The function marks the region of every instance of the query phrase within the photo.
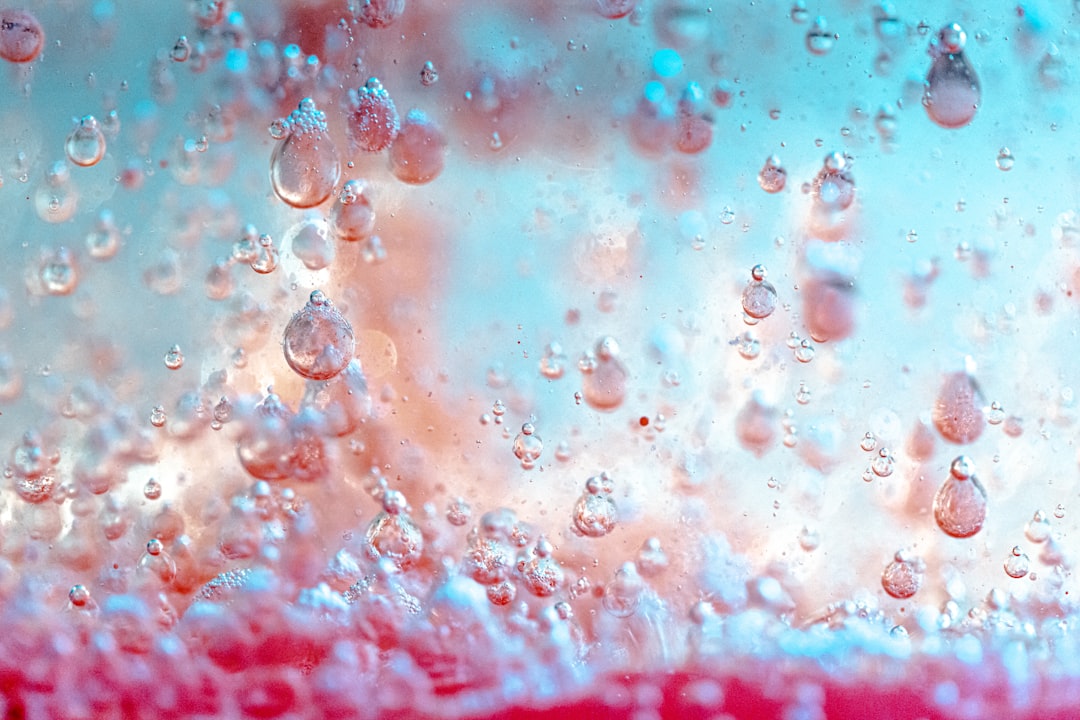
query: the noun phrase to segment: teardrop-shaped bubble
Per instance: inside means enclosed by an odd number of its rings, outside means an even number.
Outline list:
[[[955,444],[966,444],[976,441],[983,431],[985,420],[979,398],[979,389],[974,379],[969,373],[961,371],[947,375],[934,405],[932,416],[934,426],[945,440]]]
[[[237,443],[237,452],[239,460],[247,472],[255,478],[266,480],[276,480],[288,477],[289,467],[293,450],[293,441],[290,425],[293,414],[280,400],[277,396],[271,393],[253,412],[251,417],[247,419],[246,426]]]
[[[963,51],[966,35],[958,25],[954,24],[941,30],[930,51],[934,59],[925,82],[923,104],[931,120],[942,128],[952,129],[962,127],[971,122],[979,106],[981,95],[980,84]]]
[[[281,200],[293,207],[302,209],[316,206],[328,199],[340,178],[341,166],[337,149],[327,130],[324,113],[318,111],[311,98],[305,98],[284,123],[289,133],[277,143],[272,154],[270,164],[270,179],[274,191]]]
[[[985,490],[974,474],[973,463],[965,456],[960,456],[953,461],[949,476],[941,486],[935,496],[933,506],[935,519],[939,527],[948,535],[958,538],[968,538],[979,532],[985,521],[987,510],[987,499]]]
[[[628,371],[619,358],[619,347],[615,338],[605,337],[598,340],[592,353],[586,356],[580,366],[583,373],[582,390],[585,401],[594,409],[609,412],[619,407],[624,400],[627,390]]]
[[[333,236],[342,241],[355,242],[367,239],[371,236],[375,228],[376,216],[370,201],[365,192],[366,187],[363,181],[353,179],[345,183],[329,214],[328,225]]]

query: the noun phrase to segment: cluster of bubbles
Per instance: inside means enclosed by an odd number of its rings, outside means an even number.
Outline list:
[[[1010,512],[1028,479],[1015,439],[1049,443],[1078,420],[1072,388],[1038,387],[1038,411],[1001,370],[1003,347],[1022,321],[1045,326],[1080,278],[1080,226],[1073,212],[1054,210],[1055,275],[1041,267],[1034,311],[992,295],[985,280],[1013,237],[1036,238],[1043,205],[1020,217],[1007,197],[990,217],[1000,243],[941,229],[966,276],[937,256],[933,229],[876,226],[895,198],[876,175],[918,143],[901,138],[911,104],[928,131],[953,139],[978,122],[983,90],[975,68],[986,33],[902,20],[890,2],[874,4],[875,75],[885,76],[915,44],[931,56],[879,111],[854,106],[833,138],[802,139],[785,106],[744,60],[721,51],[720,35],[753,25],[751,11],[682,0],[572,0],[530,9],[380,0],[243,4],[229,0],[191,0],[166,12],[169,44],[144,52],[145,93],[96,65],[76,92],[67,47],[85,50],[87,26],[119,53],[147,10],[97,3],[70,29],[52,8],[0,9],[0,53],[7,86],[0,112],[0,205],[18,223],[6,247],[16,271],[0,274],[0,420],[9,431],[0,513],[0,707],[14,717],[153,715],[256,718],[398,714],[474,716],[563,701],[611,684],[600,705],[613,716],[739,716],[742,682],[787,717],[823,717],[832,684],[940,677],[921,714],[972,715],[965,696],[993,697],[973,671],[985,656],[999,659],[1011,691],[1000,715],[1048,702],[1031,679],[1031,663],[1057,664],[1075,687],[1073,564],[1064,507]],[[836,15],[812,17],[801,0],[787,11],[800,64],[830,63],[858,36]],[[905,346],[927,318],[950,329],[943,344],[981,357],[944,370]],[[894,280],[873,256],[913,258],[900,318],[879,312]],[[1029,150],[995,134],[997,182],[1026,176]],[[1067,55],[1055,46],[1036,63],[1046,91],[1071,87]],[[74,123],[34,127],[39,95],[66,98]],[[779,689],[755,676],[783,660],[797,682]],[[983,385],[1032,413],[1030,424],[983,395]],[[1017,42],[1035,44],[1041,24],[1020,19]],[[1011,359],[1026,365],[1046,349],[1032,345]],[[962,302],[933,282],[948,271]],[[582,34],[552,42],[571,18]]]

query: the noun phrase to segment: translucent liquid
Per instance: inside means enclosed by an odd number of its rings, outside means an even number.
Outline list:
[[[1076,647],[1076,308],[1080,262],[1070,68],[1073,8],[1049,3],[983,10],[966,32],[935,5],[583,0],[531,3],[413,0],[122,2],[38,4],[0,11],[0,244],[0,623],[0,708],[10,717],[778,717],[1074,717],[1079,680]]]

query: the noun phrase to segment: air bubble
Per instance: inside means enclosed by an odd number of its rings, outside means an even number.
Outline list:
[[[472,515],[472,510],[469,504],[462,498],[458,497],[451,500],[447,509],[446,514],[447,521],[452,525],[458,527],[467,525]]]
[[[358,9],[355,14],[359,19],[372,28],[384,28],[396,22],[405,12],[406,0],[360,0]]]
[[[815,354],[815,349],[808,339],[801,339],[798,345],[794,350],[793,354],[796,360],[801,363],[808,363],[812,361]]]
[[[314,207],[329,198],[340,177],[341,168],[337,150],[327,130],[325,114],[318,110],[313,100],[306,97],[282,124],[287,133],[275,146],[270,163],[270,180],[275,193],[286,204],[299,209]]]
[[[1035,512],[1031,520],[1029,520],[1025,528],[1025,536],[1030,542],[1038,544],[1045,542],[1050,537],[1051,531],[1050,521],[1042,510]]]
[[[87,235],[85,241],[88,253],[95,260],[103,261],[113,258],[118,252],[121,242],[121,237],[111,212],[107,210],[102,210],[95,221],[94,228]]]
[[[1004,562],[1004,569],[1007,575],[1012,578],[1017,579],[1023,578],[1028,574],[1030,567],[1030,562],[1028,557],[1019,546],[1014,546]]]
[[[389,152],[390,168],[395,177],[406,184],[417,185],[429,183],[440,175],[444,167],[447,141],[441,129],[421,111],[413,109],[408,113]]]
[[[619,358],[620,352],[618,342],[609,336],[598,339],[592,352],[585,355],[578,364],[583,375],[582,382],[583,397],[588,405],[594,409],[607,412],[615,410],[623,403],[627,390],[628,371]]]
[[[619,19],[630,15],[634,10],[638,0],[596,0],[596,9],[601,16],[608,19]]]
[[[743,291],[741,300],[743,309],[747,317],[755,321],[766,318],[774,312],[777,302],[777,294],[774,286],[765,279],[767,273],[764,265],[756,265],[751,272],[752,278]]]
[[[393,490],[385,490],[382,500],[383,510],[370,523],[365,533],[366,549],[370,558],[374,560],[384,559],[390,561],[397,570],[402,571],[409,569],[420,559],[424,544],[423,536],[419,528],[405,511],[407,506],[404,496],[400,492]]]
[[[958,456],[951,464],[949,476],[936,493],[933,504],[934,516],[939,527],[948,535],[958,538],[966,538],[975,535],[982,527],[986,517],[987,507],[987,500],[984,488],[975,476],[973,462],[966,456]]]
[[[286,327],[283,337],[283,348],[286,361],[295,372],[310,380],[327,380],[339,374],[353,358],[355,351],[355,339],[351,325],[321,291],[317,290],[312,292],[308,302],[303,309],[296,313]]]
[[[374,153],[384,150],[394,142],[400,130],[400,119],[393,100],[378,78],[372,77],[361,87],[350,94],[349,118],[347,128],[352,147],[365,152]]]
[[[186,62],[191,54],[191,44],[185,35],[179,36],[170,53],[170,58],[175,62]]]
[[[765,192],[772,194],[779,193],[785,188],[787,179],[787,172],[782,166],[779,158],[775,155],[772,155],[767,158],[763,167],[759,172],[757,177],[759,185]]]
[[[530,423],[524,423],[519,434],[515,438],[513,445],[513,452],[516,458],[520,461],[522,469],[528,470],[534,467],[543,450],[543,443],[540,437],[535,434],[534,426]]]
[[[973,377],[965,370],[947,375],[935,402],[932,415],[933,424],[944,439],[955,444],[967,444],[975,441],[982,433],[985,422],[979,396],[979,389]]]
[[[602,601],[602,606],[607,613],[617,618],[628,618],[635,613],[640,603],[644,588],[644,583],[633,562],[625,562],[616,573],[614,579],[605,586]]]
[[[805,43],[808,51],[814,55],[821,56],[828,54],[832,49],[836,39],[835,34],[829,31],[824,17],[819,16],[814,21],[807,33],[805,39]]]
[[[69,160],[76,165],[83,167],[89,167],[95,165],[103,158],[106,151],[106,140],[98,122],[92,115],[87,115],[76,121],[75,126],[67,138],[65,144],[65,152]]]
[[[606,472],[588,479],[586,485],[586,490],[578,499],[573,509],[572,528],[575,532],[586,537],[597,538],[607,535],[614,529],[618,516],[617,508],[614,501],[610,496],[613,490],[613,484]]]
[[[979,107],[981,95],[980,83],[963,52],[967,36],[960,26],[954,23],[941,29],[928,49],[933,61],[925,82],[923,104],[931,120],[941,127],[951,129],[962,127],[970,123]]]
[[[144,485],[143,490],[144,497],[149,500],[156,500],[161,497],[163,489],[161,483],[151,477]]]
[[[45,35],[43,28],[35,16],[26,10],[7,8],[0,11],[0,58],[13,63],[28,63],[37,58],[44,47]]]
[[[420,79],[423,86],[430,87],[439,81],[439,73],[432,61],[426,61],[423,66],[420,72]]]
[[[871,469],[876,476],[881,477],[889,477],[893,472],[895,463],[890,451],[886,448],[881,448],[871,464]]]
[[[1002,147],[999,151],[996,160],[996,164],[999,169],[1006,172],[1010,171],[1013,167],[1015,163],[1015,159],[1008,147]]]
[[[855,194],[855,184],[849,168],[849,160],[843,153],[833,152],[826,156],[822,168],[814,179],[812,186],[815,198],[819,205],[830,211],[841,211],[847,209],[854,202]]]
[[[184,360],[184,356],[179,345],[173,345],[166,353],[164,357],[164,363],[166,367],[171,370],[178,370],[183,366]]]
[[[898,599],[910,598],[918,592],[922,584],[925,565],[921,559],[904,551],[898,551],[894,559],[883,571],[881,580],[882,586],[889,595]]]
[[[334,237],[340,241],[355,242],[368,239],[374,231],[376,219],[375,212],[365,192],[366,186],[364,181],[353,179],[345,183],[329,214],[328,220],[329,228]]]

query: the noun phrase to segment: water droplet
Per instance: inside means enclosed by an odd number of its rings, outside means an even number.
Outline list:
[[[1055,518],[1060,519],[1064,518],[1065,514],[1065,509],[1063,505],[1059,504],[1055,507],[1053,514]]]
[[[71,162],[82,167],[89,167],[98,163],[104,155],[106,150],[106,140],[97,120],[92,115],[87,115],[76,121],[75,126],[67,138],[65,145],[65,153]]]
[[[974,71],[970,66],[963,52],[966,41],[966,33],[955,23],[943,28],[931,44],[929,51],[933,61],[925,82],[923,104],[931,120],[941,127],[949,129],[962,127],[971,122],[978,108],[981,96],[980,84]]]
[[[975,476],[973,462],[966,456],[958,456],[952,463],[949,476],[936,493],[933,504],[934,516],[939,527],[948,535],[958,538],[968,538],[979,532],[985,520],[987,509],[987,500],[984,488]]]
[[[917,242],[918,238],[918,233],[915,229],[910,229],[906,235],[906,238],[909,243]]]
[[[729,225],[733,223],[735,219],[735,213],[729,206],[725,206],[722,210],[719,217],[722,224]]]
[[[987,414],[987,423],[994,425],[1000,425],[1006,418],[1005,412],[1001,404],[997,401],[993,401]]]
[[[290,367],[301,376],[311,380],[327,380],[339,374],[353,358],[355,351],[355,339],[351,325],[321,291],[315,290],[305,307],[294,315],[285,329],[283,340],[283,347],[285,358]]]
[[[894,559],[883,571],[881,580],[882,586],[889,595],[898,599],[904,599],[909,598],[916,594],[922,585],[925,565],[921,558],[909,554],[903,551],[898,551]]]
[[[313,100],[306,97],[284,123],[287,128],[287,135],[277,143],[272,154],[270,164],[270,178],[274,191],[281,200],[290,206],[301,209],[312,207],[320,204],[330,197],[340,177],[341,168],[337,150],[327,130],[325,114],[318,110]]]
[[[519,434],[515,438],[513,445],[513,452],[520,462],[523,469],[528,470],[533,468],[543,449],[543,444],[541,438],[535,434],[534,426],[530,423],[524,423]]]
[[[1022,578],[1028,574],[1030,566],[1030,562],[1028,557],[1019,546],[1014,546],[1011,552],[1006,558],[1004,562],[1004,570],[1011,578],[1018,579]]]
[[[877,441],[875,435],[868,430],[860,441],[860,448],[866,452],[870,452],[876,449],[877,445]]]
[[[167,352],[164,357],[164,363],[167,368],[171,370],[179,370],[183,365],[184,361],[184,357],[180,347],[174,344]]]
[[[771,155],[766,160],[764,165],[758,175],[758,182],[760,187],[766,192],[772,194],[778,193],[786,187],[787,171],[782,166],[779,158],[775,155]]]
[[[150,422],[154,427],[159,428],[163,427],[166,423],[167,417],[163,406],[159,405],[155,405],[150,414]]]

